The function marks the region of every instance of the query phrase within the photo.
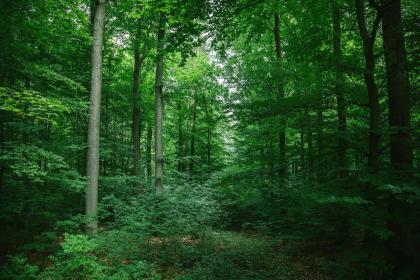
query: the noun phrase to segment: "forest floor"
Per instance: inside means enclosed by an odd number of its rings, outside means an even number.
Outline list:
[[[159,263],[160,271],[164,279],[257,279],[324,280],[330,279],[318,272],[320,266],[319,259],[311,257],[304,257],[294,251],[301,246],[289,244],[281,239],[254,234],[228,231],[223,232],[214,232],[204,239],[196,239],[190,236],[180,238],[176,241],[171,241],[152,238],[149,245],[155,250],[154,261]],[[164,253],[164,257],[158,256]]]

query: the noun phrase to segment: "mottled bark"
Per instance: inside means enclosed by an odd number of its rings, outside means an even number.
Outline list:
[[[92,63],[91,82],[90,99],[89,122],[88,132],[87,171],[86,173],[88,181],[86,192],[86,213],[88,220],[86,225],[88,233],[96,233],[97,229],[97,220],[96,216],[97,212],[98,194],[99,160],[99,148],[100,126],[100,108],[102,77],[102,61],[103,41],[105,10],[105,0],[98,0],[96,4],[93,32],[92,53]]]

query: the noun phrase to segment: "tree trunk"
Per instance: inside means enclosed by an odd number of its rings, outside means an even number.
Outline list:
[[[386,1],[385,5],[382,9],[383,44],[386,68],[389,103],[390,148],[391,164],[396,170],[404,170],[411,169],[413,161],[413,151],[410,132],[410,88],[406,58],[406,52],[404,44],[401,15],[401,4],[400,0]]]
[[[392,167],[400,173],[398,183],[403,175],[407,181],[411,176],[411,172],[413,165],[413,151],[410,132],[410,86],[408,74],[401,15],[401,0],[391,0],[385,1],[381,8],[382,16],[383,45],[387,77],[389,116],[389,125],[390,133],[389,137],[390,145],[390,155]],[[388,261],[393,267],[392,275],[396,279],[415,279],[414,275],[409,276],[408,271],[416,266],[416,249],[415,242],[411,243],[409,236],[415,236],[415,229],[419,227],[419,223],[407,223],[406,221],[415,220],[415,207],[407,202],[396,198],[393,194],[389,200],[389,216],[388,227],[392,234],[391,238],[388,241]],[[399,217],[407,217],[405,221],[397,218]]]
[[[380,149],[380,107],[378,93],[374,75],[375,69],[374,44],[380,20],[380,16],[377,16],[373,24],[372,30],[370,34],[368,33],[366,25],[365,15],[364,0],[355,0],[356,11],[359,29],[362,40],[365,60],[365,67],[364,76],[368,94],[369,116],[370,114],[369,129],[369,139],[368,162],[368,168],[370,173],[376,173],[379,167]]]
[[[177,147],[178,151],[177,150],[178,157],[177,170],[178,172],[182,172],[183,170],[183,156],[184,158],[183,149],[183,140],[182,121],[182,116],[181,105],[179,101],[177,102],[178,120],[178,143]]]
[[[284,87],[284,82],[282,73],[282,55],[280,33],[280,16],[277,10],[274,15],[274,33],[276,54],[276,58],[278,66],[278,98],[281,103],[284,98],[285,94]],[[280,177],[285,177],[287,169],[286,158],[286,115],[280,115],[280,120],[279,143],[279,173]]]
[[[323,135],[323,112],[320,108],[317,113],[317,179],[320,184],[322,182],[325,175],[325,165],[324,156]]]
[[[311,117],[307,108],[305,111],[305,116],[307,123],[307,139],[308,145],[307,162],[308,164],[307,169],[309,178],[311,178],[313,174],[314,159],[313,156],[313,143],[312,126],[312,122]]]
[[[195,144],[196,124],[196,116],[197,98],[196,93],[194,93],[193,106],[192,124],[191,139],[190,158],[189,173],[190,171],[190,179],[192,179],[194,170],[194,166],[195,148]]]
[[[149,123],[148,126],[147,130],[146,151],[146,162],[147,176],[148,180],[151,178],[152,174],[152,153],[151,155],[152,147],[152,139],[153,129],[151,125]]]
[[[300,171],[304,171],[305,167],[305,156],[304,133],[304,125],[302,122],[300,130]]]
[[[339,5],[338,0],[333,0],[332,3],[333,25],[333,49],[334,55],[335,77],[335,92],[337,105],[338,127],[338,149],[337,153],[338,159],[338,173],[339,177],[347,176],[347,152],[346,129],[347,124],[346,115],[346,107],[345,102],[343,84],[344,86],[344,79],[341,67],[342,60],[341,47],[341,13]]]
[[[208,104],[207,105],[207,100],[205,95],[203,98],[205,110],[207,125],[207,162],[210,166],[211,160],[211,124],[212,120],[211,113],[211,104]],[[209,105],[210,105],[210,113],[209,110]]]
[[[91,84],[89,120],[88,136],[87,171],[88,183],[86,193],[86,213],[88,220],[86,225],[88,233],[97,233],[97,220],[96,216],[97,212],[98,194],[99,159],[99,146],[100,124],[100,106],[102,79],[102,61],[103,39],[104,30],[105,8],[105,0],[98,0],[96,4],[93,34],[92,61]]]
[[[140,111],[139,98],[140,76],[141,67],[140,44],[140,21],[138,23],[134,45],[134,65],[132,81],[132,102],[133,106],[132,111],[132,131],[133,153],[133,173],[135,180],[134,186],[138,191],[140,188],[140,177],[141,173],[140,160]]]
[[[163,79],[164,63],[163,58],[165,30],[165,17],[162,13],[160,14],[159,25],[157,35],[157,52],[155,86],[155,184],[156,192],[160,192],[163,191],[163,124]]]

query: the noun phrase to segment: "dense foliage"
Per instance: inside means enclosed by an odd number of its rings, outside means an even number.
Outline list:
[[[41,1],[1,0],[0,8],[0,279],[410,279],[420,279],[419,101],[418,88],[419,14],[417,0],[263,0],[123,0],[47,0]],[[99,143],[99,163],[95,164],[96,139]],[[101,38],[101,18],[104,14],[104,33]],[[96,107],[101,118],[92,117]]]

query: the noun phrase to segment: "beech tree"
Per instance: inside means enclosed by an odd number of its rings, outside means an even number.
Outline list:
[[[98,193],[99,163],[100,112],[102,81],[102,57],[104,32],[105,10],[105,0],[97,0],[95,7],[95,12],[93,30],[92,55],[91,87],[90,94],[89,124],[88,131],[88,141],[87,164],[87,168],[86,175],[88,179],[88,183],[86,191],[86,214],[88,215],[87,230],[92,233],[96,233],[97,229],[97,221],[96,217],[97,213]]]

